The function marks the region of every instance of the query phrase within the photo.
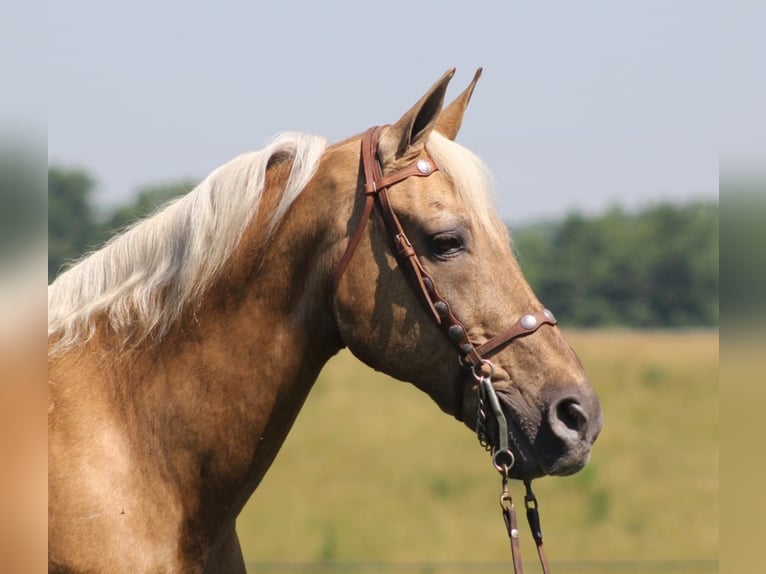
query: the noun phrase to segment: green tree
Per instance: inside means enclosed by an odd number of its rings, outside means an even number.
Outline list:
[[[48,276],[50,282],[66,263],[78,257],[99,243],[103,238],[102,231],[96,219],[91,202],[91,197],[94,187],[94,179],[83,170],[48,167]]]
[[[184,195],[195,187],[196,183],[188,181],[149,186],[140,190],[134,203],[117,208],[106,223],[106,227],[110,235],[137,221],[150,215],[168,201],[180,195]]]
[[[660,205],[632,215],[615,208],[600,216],[588,218],[574,213],[552,229],[536,227],[515,232],[515,242],[522,268],[541,300],[555,312],[562,322],[580,326],[627,325],[643,327],[656,326],[710,326],[718,324],[718,204],[710,202],[682,206]]]
[[[14,141],[10,142],[0,141],[0,266],[24,256],[21,251],[41,236],[44,228],[45,200],[40,161],[41,155],[35,147],[25,142]]]
[[[683,208],[659,207],[644,215],[647,232],[643,238],[646,245],[652,240],[658,253],[648,270],[648,297],[655,322],[672,325],[712,325],[718,323],[718,253],[718,208],[709,205],[695,204]]]
[[[49,240],[48,273],[50,282],[66,263],[75,260],[130,224],[149,215],[169,199],[185,193],[194,187],[194,183],[186,182],[153,186],[142,189],[133,202],[118,208],[105,220],[96,216],[92,200],[94,181],[90,175],[83,170],[74,170],[55,167],[48,167],[48,228]]]
[[[750,327],[755,325],[762,329],[766,306],[764,295],[766,291],[766,267],[763,263],[763,247],[766,243],[766,181],[762,180],[730,179],[721,182],[721,216],[724,232],[720,237],[720,244],[724,254],[720,262],[720,276],[724,278],[721,296],[721,303],[724,307],[724,314],[731,324]]]

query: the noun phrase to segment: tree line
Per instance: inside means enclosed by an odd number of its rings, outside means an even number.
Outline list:
[[[573,213],[559,221],[518,227],[512,230],[513,245],[523,271],[540,299],[566,325],[590,327],[616,325],[639,327],[717,326],[719,320],[718,297],[718,253],[719,207],[717,202],[709,201],[681,205],[667,204],[656,205],[637,212],[629,212],[616,207],[603,214],[591,216]],[[97,213],[93,200],[95,181],[86,171],[50,166],[48,173],[48,200],[49,282],[70,261],[96,247],[130,222],[147,215],[167,200],[194,187],[194,181],[144,188],[134,200],[104,216]]]
[[[719,293],[719,205],[711,201],[681,205],[661,204],[633,213],[616,208],[592,218],[573,213],[560,222],[523,228],[512,234],[521,267],[541,301],[553,310],[562,323],[581,326],[623,325],[641,327],[717,326],[719,321],[718,297]]]
[[[194,188],[197,183],[189,181],[147,187],[141,190],[132,202],[117,208],[105,215],[98,212],[94,203],[95,180],[85,171],[80,169],[67,169],[56,166],[48,166],[48,281],[52,281],[65,266],[100,245],[128,225],[150,214],[165,202]]]

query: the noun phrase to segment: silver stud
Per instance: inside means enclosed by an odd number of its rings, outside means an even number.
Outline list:
[[[465,334],[464,329],[460,325],[454,324],[448,328],[448,335],[451,340],[457,342],[463,338]]]
[[[554,315],[549,309],[545,308],[543,312],[546,318],[551,321],[555,322],[556,320]]]
[[[511,530],[510,534],[512,538],[517,539],[519,538],[519,531],[515,528]]]
[[[432,169],[433,169],[431,164],[429,160],[423,159],[419,159],[416,165],[417,170],[422,174],[426,175],[431,173]]]
[[[530,330],[536,327],[538,322],[536,316],[529,314],[523,315],[520,320],[520,323],[523,328]]]

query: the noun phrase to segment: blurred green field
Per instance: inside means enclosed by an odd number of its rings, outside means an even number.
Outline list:
[[[482,571],[510,571],[508,543],[497,502],[499,479],[472,432],[439,411],[429,398],[411,386],[374,372],[345,352],[327,363],[274,465],[237,521],[245,559],[254,571],[279,571],[277,564],[324,563],[353,565],[343,571],[385,571],[380,564],[413,564],[396,572],[466,571],[472,563],[487,565]],[[577,330],[565,332],[580,356],[601,399],[605,417],[604,429],[587,468],[573,477],[541,479],[535,482],[549,560],[569,572],[606,571],[597,564],[622,564],[629,571],[712,572],[718,557],[718,331],[667,331]],[[531,567],[536,554],[525,524],[522,531],[522,553]],[[511,490],[521,507],[523,487],[514,482]],[[448,570],[433,567],[434,562],[463,564]],[[653,567],[642,570],[639,563],[647,561]]]

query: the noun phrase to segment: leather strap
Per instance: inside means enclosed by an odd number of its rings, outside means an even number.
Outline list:
[[[482,344],[476,349],[478,354],[484,358],[487,358],[515,339],[535,332],[542,324],[556,325],[557,321],[551,312],[545,308],[535,313],[524,315],[512,326],[504,332],[495,336]],[[526,319],[530,317],[535,320]]]
[[[544,324],[556,325],[556,320],[550,312],[545,309],[523,316],[506,331],[495,336],[478,346],[469,339],[465,325],[456,317],[447,301],[438,291],[433,279],[421,263],[414,249],[389,201],[388,188],[410,177],[427,177],[439,169],[424,150],[416,160],[399,170],[384,176],[377,155],[378,142],[383,126],[369,128],[363,135],[361,142],[361,156],[364,179],[365,204],[359,221],[343,255],[332,276],[331,294],[334,298],[341,278],[353,255],[373,213],[386,235],[389,246],[413,292],[432,319],[457,349],[463,363],[477,371],[487,370],[487,358],[515,339],[533,333]],[[482,372],[487,377],[489,372]]]
[[[526,489],[525,502],[526,514],[531,533],[536,545],[539,560],[544,574],[550,574],[550,567],[544,550],[542,533],[538,509],[538,503],[531,487],[531,480],[524,480],[524,484]]]
[[[365,204],[360,219],[341,259],[332,276],[332,296],[334,296],[343,273],[351,259],[362,236],[373,211],[373,207],[381,191],[412,176],[426,177],[438,169],[433,161],[429,160],[431,171],[425,171],[419,168],[417,161],[396,172],[383,177],[377,155],[377,142],[383,126],[368,129],[362,137],[362,164],[365,177]],[[383,228],[388,231],[387,223]],[[399,225],[400,232],[404,235],[403,231]]]

